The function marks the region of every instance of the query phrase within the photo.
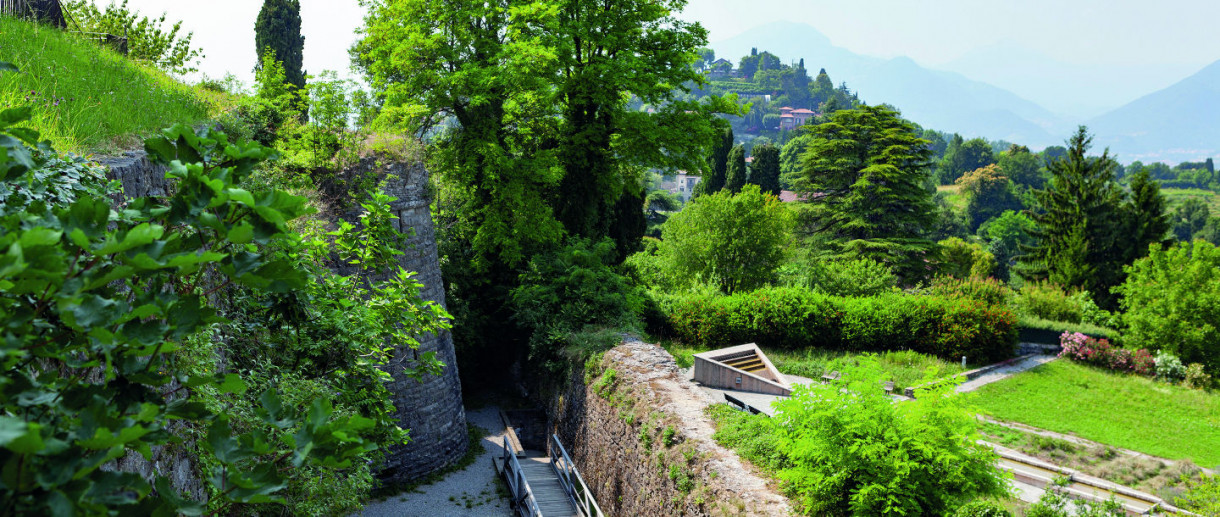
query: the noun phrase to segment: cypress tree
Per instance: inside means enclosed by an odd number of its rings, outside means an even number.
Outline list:
[[[1121,225],[1122,193],[1113,181],[1117,163],[1106,150],[1099,158],[1086,156],[1093,139],[1082,125],[1069,141],[1067,156],[1047,163],[1052,177],[1045,189],[1033,191],[1037,204],[1032,216],[1036,225],[1031,232],[1035,244],[1021,248],[1026,253],[1018,258],[1019,266],[1018,273],[1025,278],[1038,281],[1048,280],[1070,288],[1080,288],[1089,291],[1100,306],[1113,308],[1116,303],[1109,290],[1121,281],[1124,252],[1117,242]]]
[[[694,194],[696,196],[704,193],[711,194],[723,189],[726,181],[728,157],[730,152],[733,147],[734,135],[731,128],[726,128],[713,149],[709,161],[709,172],[705,174],[700,182],[696,187]]]
[[[256,53],[260,58],[269,49],[284,68],[286,81],[298,88],[305,88],[305,73],[303,69],[303,53],[304,37],[301,33],[300,0],[265,0],[255,24]]]
[[[747,176],[744,147],[741,145],[735,145],[729,155],[724,189],[729,191],[735,194],[741,191],[741,188],[746,184]]]
[[[749,183],[759,185],[761,192],[770,193],[778,196],[781,190],[779,178],[780,174],[780,165],[779,161],[780,151],[776,146],[769,144],[757,146],[752,150],[753,160],[750,169]]]

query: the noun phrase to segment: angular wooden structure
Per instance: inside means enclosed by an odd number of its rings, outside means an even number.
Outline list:
[[[751,343],[697,354],[694,355],[694,380],[706,386],[722,389],[730,389],[783,396],[789,396],[792,390],[787,382],[756,344]]]

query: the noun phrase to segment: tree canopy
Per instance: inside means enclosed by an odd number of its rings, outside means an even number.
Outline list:
[[[260,58],[268,48],[273,52],[276,60],[282,63],[288,83],[303,89],[306,83],[303,62],[304,37],[301,32],[300,0],[265,0],[255,22],[255,52]]]
[[[935,221],[935,212],[931,193],[923,187],[928,174],[930,151],[913,124],[902,119],[896,111],[886,106],[863,106],[856,109],[839,111],[811,130],[812,139],[802,159],[803,171],[795,186],[811,206],[812,230],[828,237],[833,252],[848,258],[869,258],[891,266],[900,275],[909,278],[917,275],[927,254],[934,248],[934,243],[925,236]]]

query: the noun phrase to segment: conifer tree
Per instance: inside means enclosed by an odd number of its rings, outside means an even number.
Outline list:
[[[762,192],[778,196],[781,190],[779,178],[780,172],[779,156],[780,152],[779,148],[771,144],[763,144],[753,148],[752,152],[753,160],[750,169],[749,183],[759,185]]]
[[[1168,245],[1167,237],[1171,227],[1169,217],[1166,211],[1166,200],[1160,191],[1159,184],[1151,179],[1147,168],[1140,170],[1131,177],[1130,185],[1131,189],[1130,198],[1123,208],[1123,217],[1124,229],[1121,240],[1128,244],[1124,265],[1148,255],[1150,244],[1157,243]]]
[[[1082,125],[1070,141],[1066,157],[1048,163],[1051,178],[1045,189],[1033,191],[1037,204],[1032,217],[1037,226],[1030,232],[1036,244],[1023,248],[1024,254],[1018,258],[1020,275],[1027,279],[1039,281],[1048,280],[1068,288],[1079,288],[1089,291],[1097,303],[1104,307],[1115,307],[1110,288],[1120,283],[1125,253],[1118,243],[1122,192],[1113,181],[1117,163],[1106,150],[1099,158],[1086,156],[1093,139]]]
[[[710,169],[695,188],[694,196],[714,193],[724,188],[726,179],[729,154],[733,147],[734,135],[731,128],[725,128],[722,133],[720,138],[713,148],[708,165]]]
[[[813,137],[803,158],[803,172],[794,186],[812,206],[810,212],[812,231],[825,235],[833,252],[845,258],[866,258],[887,264],[908,281],[916,280],[926,272],[925,261],[936,245],[926,236],[937,219],[931,193],[923,187],[929,172],[931,152],[913,124],[902,119],[897,111],[885,106],[862,106],[856,109],[838,111],[829,117],[829,121],[812,128]]]
[[[740,144],[733,147],[728,159],[726,178],[724,189],[735,194],[741,191],[747,180],[747,168],[746,168],[744,147]]]
[[[287,82],[299,88],[305,88],[305,73],[303,69],[303,53],[304,37],[301,33],[300,0],[265,0],[255,23],[256,54],[261,57],[268,48],[274,53],[275,59],[283,65]]]

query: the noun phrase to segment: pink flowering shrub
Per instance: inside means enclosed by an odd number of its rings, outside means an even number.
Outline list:
[[[1061,337],[1062,350],[1058,356],[1117,371],[1142,375],[1151,375],[1155,373],[1155,361],[1151,353],[1145,349],[1132,350],[1115,346],[1106,339],[1098,339],[1079,333],[1073,333],[1065,332]]]

